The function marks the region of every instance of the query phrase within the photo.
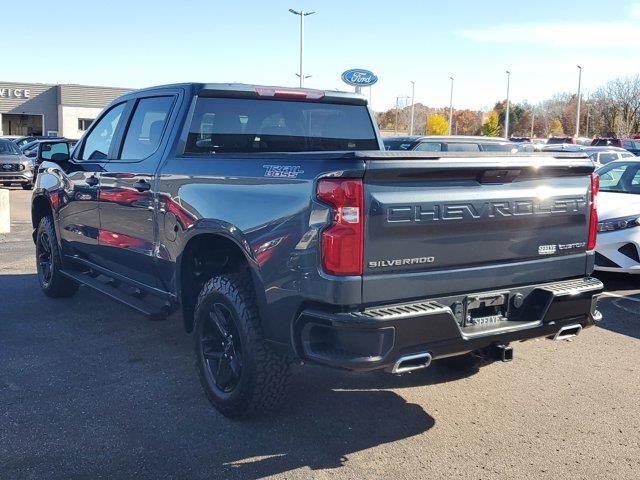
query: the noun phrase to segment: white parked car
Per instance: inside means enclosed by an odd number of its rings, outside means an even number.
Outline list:
[[[589,156],[596,165],[596,167],[600,167],[614,161],[630,158],[635,158],[635,155],[625,149],[616,147],[583,147],[583,151]]]
[[[600,168],[596,172],[600,178],[600,192],[597,197],[599,218],[596,251],[596,270],[626,273],[640,273],[640,157],[634,157],[638,160],[629,159],[614,161]]]

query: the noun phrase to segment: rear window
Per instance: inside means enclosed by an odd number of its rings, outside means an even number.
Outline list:
[[[597,138],[599,139],[594,139],[591,144],[591,146],[615,146],[620,147],[622,146],[622,142],[618,139],[608,138]]]
[[[400,140],[394,139],[383,139],[385,150],[392,151],[405,151],[412,150],[413,146],[415,145],[415,141],[408,141],[404,139]]]
[[[375,150],[379,149],[374,129],[366,106],[292,101],[198,97],[184,153],[202,154],[325,151],[358,150]]]
[[[547,140],[547,144],[557,144],[568,143],[572,143],[572,138],[570,137],[552,137]]]

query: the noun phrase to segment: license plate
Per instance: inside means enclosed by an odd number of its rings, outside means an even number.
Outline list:
[[[466,302],[466,314],[465,325],[489,325],[505,321],[507,316],[508,293],[497,293],[499,294],[472,295],[467,297]]]

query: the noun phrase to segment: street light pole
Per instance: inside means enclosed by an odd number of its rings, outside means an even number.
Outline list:
[[[585,135],[588,139],[589,135],[589,128],[590,114],[590,110],[591,104],[589,103],[587,103],[587,110],[586,127],[586,131]]]
[[[410,135],[413,135],[414,127],[414,111],[415,91],[415,81],[409,81],[412,85],[411,107],[410,131]]]
[[[397,96],[396,99],[396,108],[395,123],[394,134],[397,135],[398,133],[398,122],[399,104],[399,96]]]
[[[534,136],[534,127],[535,115],[535,111],[536,110],[532,109],[532,113],[531,128],[530,138],[533,138]]]
[[[454,83],[454,78],[452,75],[450,78],[451,83],[450,90],[450,95],[449,116],[448,135],[451,136],[452,130],[452,117],[453,119],[452,112],[453,89]]]
[[[577,65],[579,72],[578,84],[577,101],[576,125],[576,134],[575,132],[576,140],[579,136],[580,120],[580,114],[581,92],[581,83],[582,67],[579,65]]]
[[[293,9],[289,9],[290,13],[300,16],[300,41],[299,64],[299,74],[297,74],[299,77],[299,85],[301,89],[304,85],[305,78],[309,78],[309,76],[305,77],[303,69],[304,47],[304,18],[315,13],[316,12],[311,12],[297,11]]]
[[[411,97],[405,96],[397,96],[396,99],[396,107],[395,128],[395,133],[397,136],[398,130],[398,126],[399,106],[399,100],[403,98],[404,102],[405,108],[407,104],[407,100]]]
[[[507,90],[506,105],[505,128],[505,137],[508,141],[509,135],[509,128],[510,106],[510,101],[509,97],[510,89],[510,76],[511,72],[508,70],[506,71],[507,77]]]

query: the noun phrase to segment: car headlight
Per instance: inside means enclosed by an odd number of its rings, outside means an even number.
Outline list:
[[[616,231],[625,229],[635,227],[640,225],[640,215],[636,215],[632,216],[619,218],[600,221],[598,224],[598,232],[603,232]]]

